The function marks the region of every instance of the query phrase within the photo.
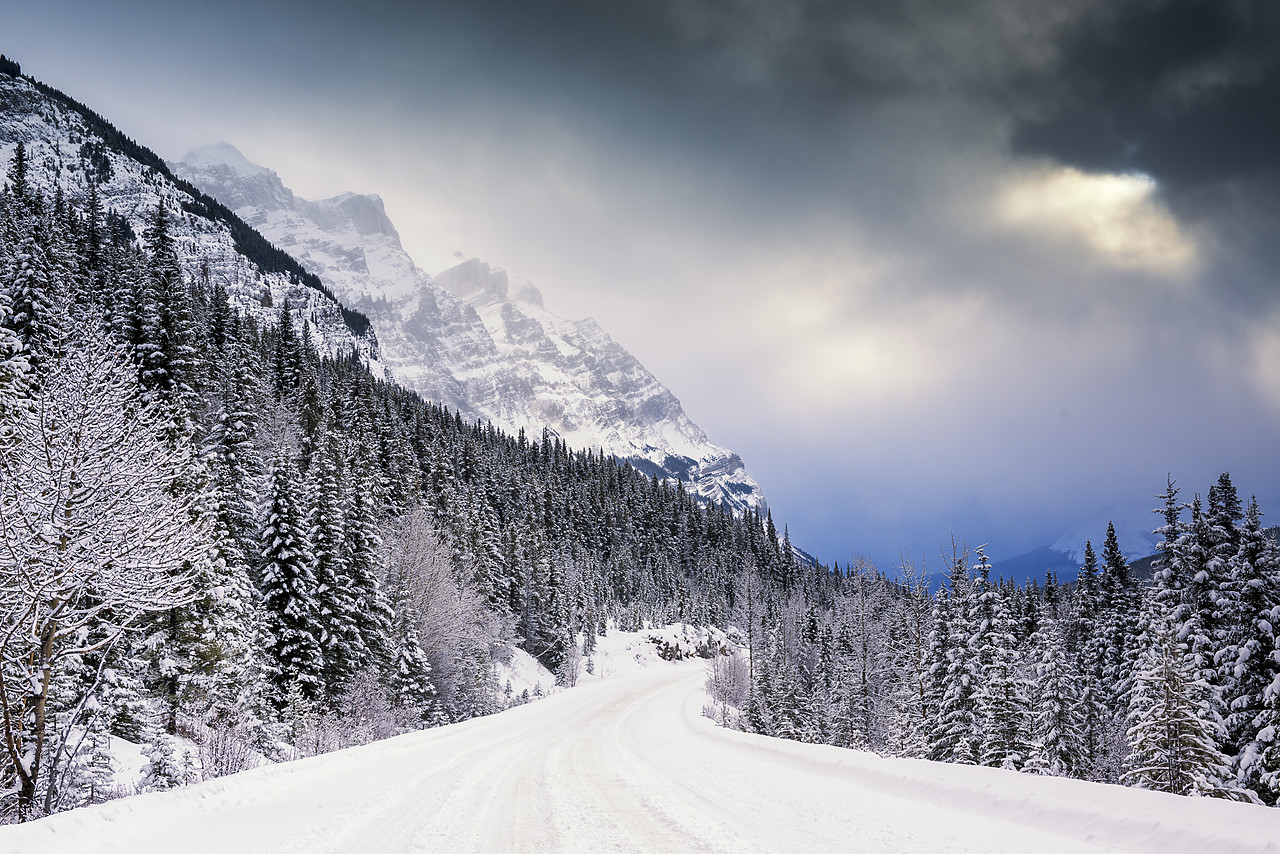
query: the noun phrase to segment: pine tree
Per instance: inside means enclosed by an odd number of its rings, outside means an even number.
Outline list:
[[[935,724],[931,730],[929,759],[967,764],[978,764],[981,758],[982,736],[977,701],[983,675],[975,639],[980,643],[990,628],[990,622],[985,619],[985,613],[992,605],[988,590],[977,578],[971,582],[962,558],[953,562],[948,606],[939,616],[948,622],[939,633],[947,637],[946,658],[940,678],[940,696],[938,700]]]
[[[140,339],[134,347],[140,362],[140,379],[145,399],[166,404],[175,421],[174,431],[180,432],[186,429],[191,412],[197,406],[196,347],[197,335],[193,320],[190,300],[171,230],[165,205],[160,203],[145,234],[149,251],[140,322]]]
[[[1280,795],[1277,776],[1280,766],[1266,756],[1280,728],[1280,708],[1267,697],[1280,691],[1280,663],[1275,626],[1280,615],[1280,554],[1262,527],[1260,511],[1255,498],[1251,500],[1239,533],[1237,551],[1230,563],[1229,597],[1224,618],[1226,633],[1218,662],[1223,693],[1226,733],[1223,751],[1233,758],[1236,785],[1255,792],[1266,803],[1274,805]]]
[[[1178,794],[1221,794],[1230,773],[1230,763],[1218,748],[1223,729],[1216,708],[1212,687],[1197,677],[1194,661],[1177,638],[1175,628],[1160,617],[1151,625],[1129,707],[1130,770],[1123,776],[1126,781],[1138,786]]]
[[[1021,672],[1021,663],[1013,630],[1014,622],[1004,601],[993,591],[995,616],[993,625],[983,638],[983,647],[979,652],[979,658],[991,661],[982,672],[982,682],[976,695],[981,738],[980,764],[1018,770],[1025,764],[1031,751],[1031,712],[1026,681]]]
[[[1047,621],[1032,641],[1032,648],[1037,651],[1036,677],[1037,699],[1035,710],[1035,766],[1044,773],[1056,776],[1083,777],[1089,761],[1086,739],[1087,723],[1081,695],[1080,679],[1067,653],[1059,626],[1056,621]]]
[[[52,273],[48,252],[37,237],[32,223],[16,221],[8,217],[0,225],[7,234],[0,235],[0,243],[7,244],[7,249],[0,256],[0,303],[8,305],[0,322],[7,331],[3,338],[8,358],[14,358],[25,352],[27,362],[34,368],[39,368],[50,355],[50,350],[61,335],[59,306],[62,296]],[[13,340],[14,335],[20,343],[15,347]]]
[[[13,311],[11,299],[7,288],[0,286],[0,442],[4,439],[7,422],[14,417],[16,409],[23,405],[30,379],[30,367],[25,345],[12,323]],[[0,244],[0,268],[7,264]]]
[[[214,546],[204,568],[205,581],[200,598],[192,609],[193,630],[196,635],[193,645],[194,668],[192,691],[203,702],[202,717],[255,714],[262,709],[261,692],[262,664],[259,649],[262,620],[257,594],[250,579],[248,559],[219,514],[214,530]]]
[[[1105,601],[1103,672],[1104,684],[1110,687],[1109,702],[1113,708],[1120,709],[1126,705],[1132,676],[1139,653],[1141,594],[1131,578],[1129,566],[1120,548],[1113,524],[1109,522],[1103,552],[1102,594]]]
[[[363,667],[371,664],[381,666],[387,661],[392,621],[392,611],[379,579],[381,540],[376,531],[371,480],[352,477],[345,495],[343,525],[342,562],[345,572],[343,579],[354,607],[353,617],[358,643],[352,647],[351,658],[354,667]]]
[[[313,557],[297,481],[297,466],[284,455],[277,455],[271,466],[269,503],[261,539],[260,585],[264,607],[264,629],[271,658],[270,676],[274,690],[272,698],[279,709],[285,705],[292,687],[306,703],[315,703],[322,697],[324,660],[321,642],[320,608],[317,599],[317,584],[313,571]]]
[[[309,540],[311,547],[311,568],[315,581],[314,597],[317,610],[317,625],[324,662],[323,678],[327,697],[338,697],[368,657],[367,651],[362,649],[356,618],[357,609],[349,583],[342,548],[344,538],[342,497],[337,467],[332,455],[321,448],[313,454],[307,480]]]
[[[7,179],[7,189],[11,191],[15,199],[20,203],[25,204],[31,196],[28,180],[28,164],[25,143],[19,139],[15,147],[14,155],[6,175]]]
[[[102,803],[114,797],[117,791],[114,762],[111,751],[110,735],[102,730],[93,728],[87,772],[83,791],[86,804]]]
[[[159,734],[149,744],[148,761],[138,788],[144,792],[167,791],[187,784],[189,771],[179,754],[174,738],[167,734]]]
[[[390,683],[393,701],[402,708],[415,712],[420,724],[429,720],[436,703],[437,690],[431,680],[431,666],[420,644],[415,626],[416,616],[411,609],[404,615],[405,630],[394,660]]]
[[[1097,627],[1101,621],[1098,570],[1097,558],[1090,541],[1086,539],[1084,563],[1078,574],[1074,600],[1073,619],[1067,623],[1065,641],[1068,651],[1087,657],[1089,654],[1086,650],[1098,633]]]

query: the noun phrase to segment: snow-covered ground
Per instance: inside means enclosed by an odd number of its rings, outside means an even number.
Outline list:
[[[313,758],[257,769],[175,791],[128,798],[25,825],[0,828],[0,852],[300,852],[787,852],[1207,852],[1280,852],[1280,810],[1001,771],[878,757],[861,752],[775,740],[718,728],[701,716],[705,663],[697,659],[668,663],[638,637],[613,632],[593,659],[596,671],[573,688],[500,714]]]

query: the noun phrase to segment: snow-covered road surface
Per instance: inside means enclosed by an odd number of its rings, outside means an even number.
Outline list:
[[[823,746],[798,744],[718,729],[701,716],[703,664],[658,664],[641,673],[585,685],[505,713],[306,760],[263,768],[172,792],[141,796],[62,814],[24,826],[0,828],[0,852],[235,852],[610,852],[1038,852],[1133,851],[1238,854],[1280,850],[1280,810],[974,768],[892,759]]]

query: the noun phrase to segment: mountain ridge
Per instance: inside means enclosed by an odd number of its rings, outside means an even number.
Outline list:
[[[540,434],[544,428],[573,447],[603,450],[658,478],[684,481],[702,499],[727,503],[739,511],[764,505],[764,495],[737,455],[715,444],[687,416],[676,397],[592,319],[566,320],[547,310],[537,287],[479,259],[467,259],[434,277],[422,270],[404,248],[379,196],[349,192],[315,202],[297,196],[272,169],[255,164],[226,142],[194,150],[170,168],[226,205],[323,279],[343,301],[369,317],[376,330],[384,363],[393,377],[426,397],[459,410],[467,419],[488,421],[508,433]]]
[[[28,179],[34,187],[84,202],[94,188],[102,208],[121,217],[136,234],[142,233],[161,205],[176,228],[179,260],[188,281],[206,277],[224,284],[233,303],[261,324],[274,318],[278,306],[288,303],[297,322],[308,321],[314,332],[313,340],[320,353],[333,356],[354,352],[377,366],[380,349],[366,316],[339,302],[321,280],[221,203],[175,175],[158,155],[123,134],[101,115],[54,88],[19,73],[15,62],[7,72],[0,68],[0,158],[10,162],[19,143],[23,144],[29,166]]]

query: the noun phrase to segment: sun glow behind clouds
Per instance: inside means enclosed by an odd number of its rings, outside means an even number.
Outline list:
[[[1252,356],[1252,374],[1255,385],[1274,409],[1280,412],[1280,330],[1280,313],[1272,315],[1264,322],[1257,325],[1254,329],[1251,342]]]
[[[1199,253],[1195,240],[1176,221],[1159,199],[1156,181],[1144,174],[1088,174],[1066,166],[1020,171],[996,196],[996,217],[1008,227],[1081,242],[1106,264],[1120,269],[1167,275],[1186,275],[1199,267]]]

